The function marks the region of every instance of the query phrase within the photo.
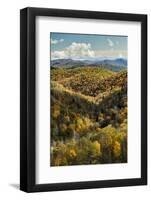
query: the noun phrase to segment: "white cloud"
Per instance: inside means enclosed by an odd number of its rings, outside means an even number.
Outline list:
[[[114,46],[114,44],[112,40],[108,38],[107,41],[109,46],[112,47]]]
[[[51,44],[54,44],[52,45],[60,43],[64,41],[64,39],[56,40],[51,39]]]
[[[52,59],[56,59],[67,58],[65,56],[65,52],[63,51],[54,51],[55,52],[52,52],[51,57]]]
[[[117,57],[122,58],[124,57],[122,53],[119,53],[119,56]]]
[[[99,50],[95,51],[95,54],[96,58],[100,58],[102,57],[105,58],[103,57],[110,58],[127,58],[127,50],[117,50],[113,49],[115,50]]]
[[[79,59],[82,58],[93,57],[95,56],[95,52],[92,50],[91,45],[90,43],[78,43],[74,42],[69,46],[64,49],[65,50],[59,51],[53,51],[51,56],[53,60],[54,59],[67,58]]]

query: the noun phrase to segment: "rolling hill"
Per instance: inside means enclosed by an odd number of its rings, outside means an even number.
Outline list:
[[[59,67],[51,69],[51,147],[51,166],[61,166],[68,165],[87,164],[114,163],[127,162],[127,71],[123,70],[118,72],[111,71],[104,68],[91,66],[68,68]]]
[[[65,59],[60,59],[52,60],[50,63],[52,68],[58,68],[60,67],[71,68],[79,66],[81,67],[90,66],[99,67],[114,71],[116,71],[125,70],[127,67],[127,60],[123,58],[118,58],[116,59],[104,59],[98,60],[100,59],[82,60]]]

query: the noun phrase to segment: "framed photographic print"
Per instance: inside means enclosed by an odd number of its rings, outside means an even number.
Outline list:
[[[147,16],[140,14],[129,14],[86,11],[50,9],[44,8],[26,8],[21,10],[20,15],[20,128],[20,189],[27,192],[32,192],[79,189],[128,186],[137,185],[147,185]]]

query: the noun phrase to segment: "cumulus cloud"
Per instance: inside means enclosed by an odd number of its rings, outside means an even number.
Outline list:
[[[54,44],[52,45],[60,43],[64,41],[64,39],[56,40],[51,39],[51,44]]]
[[[53,51],[51,57],[52,55],[52,59],[69,58],[78,59],[90,57],[94,57],[95,56],[95,52],[92,50],[91,45],[90,43],[78,43],[74,42],[69,46],[64,49],[65,50],[59,51]]]
[[[108,38],[107,41],[109,46],[112,47],[114,46],[114,44],[112,40]]]

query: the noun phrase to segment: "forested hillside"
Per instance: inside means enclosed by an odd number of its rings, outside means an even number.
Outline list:
[[[127,70],[117,72],[108,70],[104,68],[96,66],[84,67],[78,67],[68,68],[60,67],[51,69],[51,131],[51,166],[79,165],[90,164],[121,163],[127,162]]]

